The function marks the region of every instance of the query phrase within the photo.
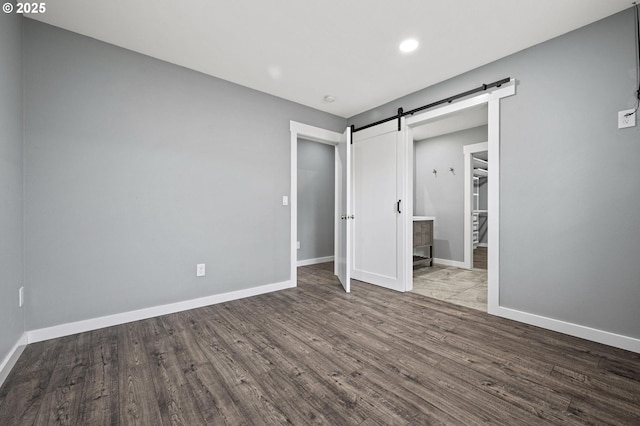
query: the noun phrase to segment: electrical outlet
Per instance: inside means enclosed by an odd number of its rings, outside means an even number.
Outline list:
[[[288,196],[283,196],[282,199],[282,205],[284,206],[288,206],[289,204],[289,200]]]
[[[24,304],[24,288],[23,286],[19,288],[19,307],[22,307]]]
[[[300,246],[300,241],[297,241],[297,249],[300,249],[301,245]]]
[[[619,129],[623,128],[634,127],[636,126],[636,117],[637,113],[633,108],[628,110],[620,111],[618,113],[618,127]]]
[[[197,277],[201,277],[205,276],[205,264],[197,264],[197,268],[196,275]]]

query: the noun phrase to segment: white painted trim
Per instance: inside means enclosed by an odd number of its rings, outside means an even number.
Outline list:
[[[341,140],[342,134],[340,133],[294,121],[290,121],[291,143],[291,161],[290,168],[291,177],[290,198],[290,212],[291,216],[290,221],[290,280],[295,287],[297,283],[297,214],[298,210],[297,189],[297,143],[299,138],[330,145],[337,147]],[[335,217],[337,222],[339,215],[336,202],[336,208]],[[334,235],[338,229],[334,224]],[[337,186],[337,173],[334,181]],[[334,240],[337,240],[337,235],[334,236]],[[333,250],[338,250],[336,245]],[[337,187],[333,190],[337,193]],[[335,155],[337,160],[337,152]]]
[[[298,267],[302,266],[306,266],[335,261],[334,260],[334,256],[328,256],[324,257],[314,258],[310,259],[300,260],[297,261],[297,265]]]
[[[536,326],[603,344],[635,352],[640,354],[640,339],[635,338],[567,322],[500,306],[498,306],[493,314],[505,318]]]
[[[290,121],[290,131],[297,134],[297,137],[313,141],[336,146],[341,140],[342,134],[340,133],[301,123],[293,121]]]
[[[464,239],[463,248],[465,269],[472,269],[473,265],[472,223],[472,211],[473,207],[472,194],[473,183],[472,162],[472,154],[479,152],[488,151],[488,141],[481,143],[473,144],[463,146],[464,164],[464,192],[463,219],[464,223],[463,230]]]
[[[488,191],[487,209],[489,213],[487,221],[488,230],[487,235],[488,248],[487,253],[488,258],[487,265],[487,313],[494,314],[499,305],[500,262],[499,264],[500,250],[500,163],[500,98],[495,98],[488,102],[488,159],[491,169],[491,174],[492,178],[488,179]]]
[[[340,161],[339,157],[338,146],[336,145],[334,149],[334,275],[338,276],[338,262],[335,262],[335,256],[337,256],[339,252],[339,237],[338,233],[340,232],[340,218],[341,214],[339,210],[340,205],[339,196],[339,190],[338,186],[340,181]]]
[[[29,344],[37,342],[84,332],[127,323],[197,308],[226,302],[295,287],[295,283],[291,281],[270,284],[184,301],[111,315],[95,318],[39,329],[27,331],[27,340]]]
[[[486,243],[479,243],[475,246],[483,248],[487,248],[488,246],[488,244]]]
[[[463,269],[467,269],[464,262],[456,261],[445,259],[433,258],[433,263],[436,264],[444,266],[449,266]]]
[[[488,142],[481,142],[483,143],[479,143],[467,145],[463,146],[463,153],[466,154],[471,154],[479,152],[483,152],[488,150]]]
[[[298,138],[298,134],[295,130],[291,130],[291,155],[290,174],[291,178],[290,199],[290,281],[297,286],[297,225],[298,227],[297,218],[298,205],[297,194],[297,160]],[[295,124],[300,125],[301,123],[290,122],[290,128],[293,129]]]
[[[2,385],[8,376],[11,370],[15,365],[23,351],[28,343],[28,338],[27,333],[23,333],[21,336],[2,361],[0,364],[0,387]]]

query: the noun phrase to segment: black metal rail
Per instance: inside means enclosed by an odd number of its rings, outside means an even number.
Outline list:
[[[412,115],[418,112],[438,106],[446,103],[450,103],[458,99],[463,98],[476,93],[481,92],[494,87],[498,87],[509,82],[510,78],[508,77],[489,84],[484,84],[481,86],[435,102],[404,112],[402,108],[398,108],[398,113],[394,116],[365,125],[357,128],[353,125],[351,127],[352,133],[394,120],[398,119],[398,131],[400,131],[400,119],[405,116]]]

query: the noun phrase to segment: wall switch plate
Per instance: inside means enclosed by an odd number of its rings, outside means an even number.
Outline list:
[[[301,245],[300,246],[300,241],[297,241],[297,249],[300,249]]]
[[[283,206],[287,206],[289,205],[289,201],[288,196],[283,196],[282,199],[282,204]]]
[[[205,276],[205,264],[197,264],[197,268],[196,275],[197,277],[201,277]]]
[[[619,129],[623,128],[634,127],[636,126],[636,117],[637,113],[633,108],[628,110],[620,111],[618,113],[618,127]]]
[[[24,288],[23,286],[19,288],[19,307],[22,307],[24,304]]]

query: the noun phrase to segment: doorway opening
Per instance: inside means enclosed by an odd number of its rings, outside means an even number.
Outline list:
[[[481,187],[485,192],[482,205],[486,213],[486,185],[481,186],[467,169],[472,154],[468,153],[470,147],[475,147],[475,153],[481,145],[487,151],[488,125],[488,107],[484,104],[449,114],[412,129],[413,141],[414,230],[413,235],[414,264],[413,271],[413,292],[437,299],[487,312],[487,270],[473,269],[473,252],[469,252],[469,246],[474,247],[472,237],[479,237],[481,233],[473,231],[473,223],[466,224],[474,218],[479,219],[478,215]],[[474,206],[476,217],[471,213]],[[426,259],[416,261],[416,257]]]
[[[335,147],[325,143],[298,138],[297,181],[297,266],[306,266],[334,261],[335,249],[334,237],[335,191]]]
[[[345,257],[345,250],[341,245],[344,241],[344,224],[337,219],[342,208],[343,191],[341,189],[343,185],[343,166],[340,161],[340,148],[345,145],[344,134],[293,121],[290,123],[291,141],[291,185],[289,198],[291,207],[290,248],[290,281],[293,285],[297,285],[298,250],[298,212],[299,208],[298,191],[298,166],[298,155],[299,141],[324,144],[333,148],[334,174],[334,209],[328,213],[333,221],[333,255],[325,256],[326,262],[331,262],[330,257],[334,259],[334,274],[339,275],[341,268],[340,258]],[[304,261],[316,263],[325,259],[314,257],[308,259],[300,259],[305,265]],[[344,290],[349,291],[348,280],[345,280],[347,284]],[[309,145],[312,151],[318,146]],[[330,225],[325,225],[326,229],[330,229]],[[299,247],[302,247],[302,240]],[[303,227],[310,224],[306,223]],[[303,153],[303,157],[307,155]]]
[[[465,248],[468,261],[467,268],[487,270],[488,242],[488,184],[490,177],[490,169],[488,159],[487,143],[464,146],[465,166]]]

